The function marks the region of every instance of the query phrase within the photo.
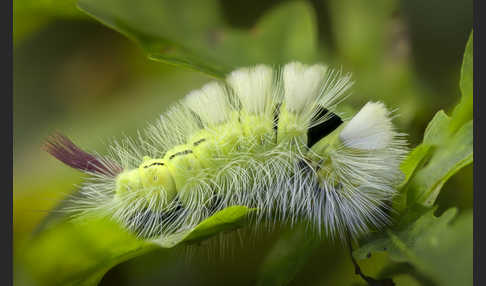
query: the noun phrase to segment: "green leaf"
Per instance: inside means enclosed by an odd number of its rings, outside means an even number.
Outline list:
[[[110,221],[90,219],[82,222],[73,222],[69,221],[47,228],[29,241],[22,250],[21,260],[32,278],[39,283],[46,285],[94,285],[100,280],[106,271],[115,265],[135,256],[141,255],[152,248],[151,244],[137,239],[132,235],[122,229],[116,224]]]
[[[435,114],[433,118],[429,123],[425,130],[423,142],[427,144],[437,145],[441,144],[448,139],[449,135],[449,127],[451,120],[449,116],[442,110],[440,110]]]
[[[21,261],[35,281],[49,285],[96,285],[108,270],[120,263],[158,248],[171,248],[183,243],[188,244],[195,243],[222,232],[232,230],[243,226],[247,215],[253,210],[242,206],[231,206],[220,211],[203,221],[193,229],[177,234],[151,241],[137,239],[134,235],[124,230],[116,223],[106,220],[91,219],[83,221],[67,221],[46,227],[42,232],[32,238],[22,250]]]
[[[365,259],[371,252],[386,251],[392,260],[396,262],[411,264],[417,272],[411,272],[416,278],[427,283],[431,281],[437,285],[470,285],[472,281],[472,216],[470,212],[459,217],[454,224],[450,224],[456,213],[456,209],[450,209],[438,218],[433,215],[435,208],[431,208],[446,181],[462,168],[473,162],[472,84],[472,35],[466,49],[461,75],[461,85],[462,96],[461,101],[450,117],[443,110],[437,112],[425,130],[423,142],[413,150],[401,165],[401,169],[405,175],[405,181],[399,186],[402,196],[394,203],[399,211],[396,227],[373,237],[368,238],[363,246],[354,252],[354,256],[359,259]]]
[[[451,132],[455,132],[457,130],[465,123],[472,119],[473,111],[473,33],[471,32],[464,52],[463,61],[461,69],[460,79],[460,83],[459,83],[462,96],[460,102],[453,111],[452,116],[452,123],[450,127]]]
[[[400,167],[401,170],[405,176],[405,178],[398,188],[401,189],[406,186],[410,179],[415,173],[415,172],[421,165],[430,153],[432,145],[424,143],[422,143],[412,150],[407,157],[402,163]]]
[[[269,64],[280,64],[291,60],[314,61],[317,57],[317,31],[312,8],[304,1],[284,3],[266,15],[250,30],[235,29],[226,24],[218,1],[181,0],[177,1],[157,1],[153,0],[137,2],[126,0],[79,0],[78,5],[82,10],[109,27],[118,31],[141,45],[151,59],[174,65],[197,70],[218,77],[224,77],[225,74],[238,67],[262,63]]]
[[[445,142],[435,151],[433,156],[423,169],[420,169],[412,179],[410,188],[407,200],[409,204],[418,203],[427,206],[432,206],[436,199],[442,187],[448,179],[462,168],[472,163],[473,159],[473,124],[472,120],[460,128],[458,132]]]
[[[416,147],[412,150],[401,164],[400,168],[403,173],[405,178],[398,187],[401,194],[394,199],[392,203],[394,209],[396,210],[398,214],[402,214],[407,207],[407,192],[410,180],[416,173],[425,163],[430,157],[433,150],[433,146],[429,144],[423,143]]]
[[[453,208],[446,211],[439,217],[434,216],[434,210],[430,210],[414,222],[397,230],[389,230],[379,238],[373,240],[354,251],[353,255],[358,259],[365,259],[369,253],[386,251],[393,261],[410,263],[421,273],[439,285],[472,285],[472,260],[473,256],[472,235],[473,228],[471,212],[464,213],[451,223],[456,214],[457,210]]]
[[[406,174],[406,180],[402,187],[409,183],[406,190],[406,204],[409,206],[416,203],[426,206],[432,206],[437,198],[442,187],[450,177],[469,164],[473,162],[473,132],[472,109],[473,97],[472,93],[473,75],[473,65],[472,61],[473,53],[473,37],[471,33],[465,49],[461,71],[460,86],[462,95],[460,103],[455,108],[450,118],[443,110],[436,113],[434,117],[428,125],[424,135],[423,144],[434,146],[433,154],[430,159],[423,168],[415,172],[411,175]],[[413,153],[409,156],[420,156],[423,154]],[[406,168],[410,168],[411,163],[407,163]],[[407,160],[415,160],[409,157]]]
[[[303,267],[311,256],[321,243],[318,239],[313,239],[306,229],[302,224],[294,228],[286,230],[272,248],[266,257],[261,267],[257,285],[263,285],[267,286],[276,285],[287,285]]]
[[[442,110],[437,112],[426,128],[424,135],[423,143],[416,147],[408,156],[401,165],[401,169],[405,176],[405,180],[398,186],[404,196],[398,198],[395,204],[398,210],[403,211],[406,206],[410,206],[417,203],[426,206],[432,206],[446,181],[461,169],[471,163],[473,159],[473,138],[472,121],[464,125],[460,130],[455,133],[451,133],[450,127],[453,120]]]
[[[171,248],[182,243],[194,243],[208,238],[219,233],[230,231],[243,226],[249,213],[256,209],[251,209],[244,206],[230,206],[216,213],[203,221],[194,228],[190,230],[155,240],[154,242],[164,248]]]

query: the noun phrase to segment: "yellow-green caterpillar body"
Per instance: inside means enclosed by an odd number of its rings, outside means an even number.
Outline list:
[[[231,205],[242,205],[257,209],[256,219],[309,222],[319,234],[323,229],[331,236],[357,236],[367,233],[372,227],[380,227],[390,222],[386,210],[389,202],[396,194],[395,187],[403,177],[398,167],[406,152],[404,136],[394,130],[389,112],[382,103],[367,103],[350,121],[337,114],[336,106],[347,96],[351,84],[349,75],[342,76],[323,65],[309,65],[293,62],[277,69],[263,65],[235,70],[222,82],[213,82],[189,94],[180,102],[171,107],[155,124],[151,125],[135,139],[128,139],[110,145],[110,155],[97,157],[83,152],[62,135],[54,139],[46,146],[49,152],[70,166],[87,171],[94,177],[81,187],[82,197],[76,199],[80,215],[105,215],[117,221],[141,237],[158,237],[190,228],[215,212]]]

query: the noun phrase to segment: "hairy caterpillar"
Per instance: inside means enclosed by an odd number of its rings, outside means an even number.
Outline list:
[[[350,120],[343,120],[338,114],[335,107],[347,97],[351,83],[350,76],[337,73],[323,65],[309,65],[293,62],[277,69],[262,65],[236,70],[229,74],[224,82],[212,82],[189,94],[180,102],[174,105],[154,124],[149,126],[134,139],[127,138],[112,144],[108,155],[102,156],[85,153],[62,134],[53,135],[44,146],[47,151],[65,164],[89,173],[91,178],[81,187],[81,196],[75,199],[76,209],[82,215],[105,215],[117,221],[140,237],[146,238],[160,236],[190,228],[217,211],[231,205],[242,205],[257,208],[256,220],[264,218],[285,221],[307,221],[320,233],[323,229],[330,237],[357,237],[390,222],[386,210],[389,202],[396,194],[395,187],[402,177],[399,165],[407,151],[404,135],[395,131],[389,112],[382,103],[369,102]]]

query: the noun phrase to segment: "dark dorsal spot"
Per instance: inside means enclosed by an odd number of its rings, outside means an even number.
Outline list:
[[[326,116],[330,118],[314,127],[309,128],[307,134],[308,142],[307,144],[309,148],[321,139],[328,135],[343,123],[342,119],[337,115],[331,112],[330,116],[326,114],[329,112],[326,108],[320,107],[318,113],[314,116],[314,120]]]
[[[177,156],[181,155],[185,155],[193,153],[193,151],[189,149],[187,150],[186,150],[175,153],[168,158],[171,159],[172,159]]]
[[[273,111],[274,122],[273,128],[276,132],[278,129],[279,116],[281,105],[281,103],[277,103]]]
[[[204,138],[201,139],[193,143],[193,146],[197,146],[206,141],[206,139]]]
[[[164,166],[164,163],[160,162],[155,162],[149,165],[143,167],[145,168],[148,168],[152,166],[157,165]]]

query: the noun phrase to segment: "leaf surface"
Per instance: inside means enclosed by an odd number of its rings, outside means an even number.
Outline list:
[[[140,44],[150,59],[203,72],[221,78],[237,67],[259,64],[281,64],[291,60],[314,61],[317,57],[317,30],[312,9],[307,3],[301,1],[285,3],[270,11],[250,30],[238,29],[229,26],[224,20],[219,2],[214,0],[206,1],[189,0],[171,1],[157,1],[153,0],[136,2],[128,0],[80,0],[77,5],[84,11],[102,23]]]
[[[118,224],[107,220],[91,219],[60,222],[54,225],[50,225],[33,237],[22,251],[23,264],[32,266],[27,269],[35,280],[50,285],[96,285],[108,270],[120,263],[159,248],[171,248],[181,244],[189,244],[198,242],[225,231],[230,231],[243,226],[247,215],[253,210],[242,206],[231,206],[216,213],[212,216],[204,220],[194,228],[187,231],[150,241],[137,239],[134,235],[121,228]]]
[[[473,240],[472,236],[473,228],[471,212],[467,212],[459,216],[452,222],[456,216],[457,210],[453,208],[446,211],[439,217],[434,216],[434,209],[428,211],[414,222],[398,230],[390,230],[354,251],[353,255],[358,259],[365,259],[370,253],[386,251],[394,262],[406,262],[410,264],[438,285],[472,285],[472,276]]]

